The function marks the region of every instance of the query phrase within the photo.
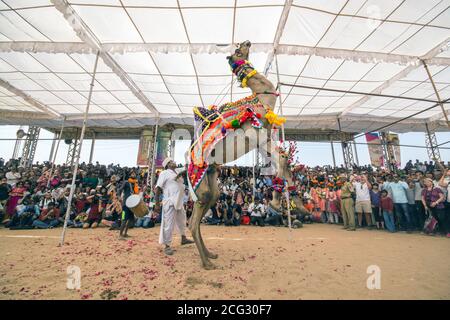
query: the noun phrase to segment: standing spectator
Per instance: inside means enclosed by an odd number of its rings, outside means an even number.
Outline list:
[[[345,174],[340,175],[340,182],[342,183],[341,192],[341,211],[344,223],[344,229],[347,229],[349,231],[356,231],[355,225],[354,204],[352,194],[354,191],[352,183],[350,183],[354,181],[347,181],[347,178]]]
[[[422,201],[425,208],[431,212],[432,216],[437,219],[440,232],[450,238],[449,216],[450,215],[446,214],[444,204],[445,198],[444,194],[440,188],[433,186],[433,181],[427,177],[424,181],[425,188],[422,192]]]
[[[416,223],[417,223],[415,227],[419,230],[422,230],[423,228],[426,217],[425,216],[425,210],[422,201],[423,179],[423,172],[419,171],[418,170],[415,174],[415,178],[413,179],[414,183],[415,201],[415,205]]]
[[[415,202],[415,184],[412,180],[408,182],[408,189],[406,189],[406,194],[408,202],[408,211],[410,216],[411,222],[411,228],[414,230],[418,224],[416,220],[417,216]]]
[[[327,195],[328,207],[328,223],[333,223],[337,224],[339,223],[338,212],[338,202],[337,195],[333,188],[330,187],[329,191]]]
[[[399,175],[395,174],[393,177],[393,182],[388,183],[387,187],[391,192],[397,221],[401,230],[404,231],[411,232],[411,221],[408,209],[408,200],[406,195],[406,191],[409,188],[407,183],[403,181],[400,181]]]
[[[382,190],[381,193],[380,206],[381,210],[382,210],[386,228],[391,232],[396,232],[394,220],[394,215],[393,211],[394,207],[392,199],[389,196],[387,190]]]
[[[370,191],[370,197],[371,201],[372,213],[373,220],[374,222],[375,220],[377,229],[384,229],[384,226],[383,213],[380,208],[380,201],[381,197],[378,184],[374,183]]]
[[[356,181],[352,183],[356,193],[356,197],[355,210],[357,214],[359,227],[362,227],[362,217],[363,213],[365,214],[366,222],[368,228],[372,228],[372,224],[371,215],[372,211],[370,195],[371,184],[368,181],[366,176],[357,176],[355,179]]]

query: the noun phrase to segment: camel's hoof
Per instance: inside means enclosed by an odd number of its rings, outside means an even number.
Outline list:
[[[210,262],[206,263],[203,263],[203,268],[206,270],[212,270],[216,269],[216,266]]]
[[[207,258],[213,259],[217,259],[218,258],[218,254],[213,254],[215,253],[208,252],[207,256],[209,257]]]

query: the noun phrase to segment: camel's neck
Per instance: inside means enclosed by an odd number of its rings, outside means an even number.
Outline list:
[[[270,93],[275,93],[275,86],[262,74],[258,73],[252,77],[248,80],[247,85],[252,91],[254,93],[258,94],[258,97],[261,102],[272,110],[274,109],[277,97]],[[264,92],[269,92],[269,94],[264,94]]]

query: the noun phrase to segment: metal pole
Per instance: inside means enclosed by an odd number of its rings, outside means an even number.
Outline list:
[[[94,147],[96,139],[96,135],[95,132],[92,132],[93,135],[91,146],[89,159],[89,163],[92,163],[93,155],[94,151]]]
[[[289,231],[290,238],[292,239],[292,226],[291,222],[290,205],[290,197],[288,187],[287,189],[288,185],[286,182],[286,189],[285,193],[287,204],[288,221]],[[277,80],[279,87],[280,85],[279,68],[276,50],[275,49],[274,55],[275,53],[275,58],[277,73]],[[283,115],[283,109],[281,92],[281,88],[280,86],[279,95],[280,114]],[[285,141],[285,134],[284,125],[283,123],[281,127],[282,131],[282,138],[283,144]]]
[[[65,123],[66,117],[64,116],[59,134],[55,152],[54,151],[53,157],[51,160],[52,165],[50,170],[50,174],[47,183],[47,188],[49,187],[50,183],[52,177],[55,164],[55,162],[59,147],[62,136]]]
[[[55,131],[54,136],[54,138],[53,139],[51,148],[49,158],[49,162],[51,162],[53,158],[53,155],[58,134]]]
[[[425,61],[423,59],[422,62],[429,78],[436,95],[439,105],[440,105],[444,116],[448,127],[450,128],[450,122],[448,116],[441,99],[438,91],[435,85],[434,81],[427,65]]]
[[[256,166],[255,159],[255,153],[257,149],[255,149],[252,151],[253,157],[253,165],[252,169],[253,179],[253,201],[255,200],[256,192],[256,184],[255,167]]]
[[[356,163],[359,167],[359,160],[358,156],[357,147],[355,143],[355,140],[353,140],[353,144],[356,161]]]
[[[155,165],[158,143],[157,139],[158,133],[159,121],[159,117],[158,120],[157,120],[154,132],[154,142],[153,149],[154,147],[153,153],[153,157],[152,162],[150,186],[153,192],[153,188],[155,176]]]
[[[400,96],[384,94],[380,94],[368,92],[353,91],[349,90],[335,89],[319,87],[314,86],[302,85],[282,83],[279,84],[282,85],[290,87],[308,89],[324,91],[333,92],[352,94],[359,95],[379,97],[393,98],[398,99],[417,101],[435,103],[438,102],[434,100],[417,98],[404,96]]]
[[[429,130],[428,124],[426,122],[425,125],[427,133],[429,145],[429,149],[431,150],[432,158],[433,161],[436,161],[437,157],[436,158],[435,145],[434,147],[433,142],[431,134]]]
[[[341,146],[343,155],[343,159],[346,170],[347,171],[348,171],[348,167],[346,159],[346,156],[344,148],[346,147],[344,145],[345,141],[344,143],[342,136],[343,138],[341,127],[340,120],[341,119],[337,118],[338,126],[341,137]]]
[[[148,187],[150,180],[151,171],[152,161],[154,159],[150,159],[150,156],[153,157],[153,153],[151,153],[152,144],[152,140],[150,140],[148,144],[148,151],[147,155],[148,161],[147,175],[146,184]]]
[[[330,140],[332,155],[334,168],[336,168],[336,164],[335,153],[334,148],[333,141],[330,136]]]
[[[79,145],[80,152],[77,153],[74,167],[71,187],[68,202],[64,223],[63,230],[61,236],[60,245],[61,247],[64,243],[65,234],[70,213],[71,205],[75,189],[75,184],[78,168],[80,157],[83,140],[85,132],[88,114],[94,85],[97,68],[99,57],[99,51],[97,51],[96,60],[95,59],[94,70],[92,76],[92,81],[91,81],[89,94],[86,108],[84,116],[83,124],[80,138]]]

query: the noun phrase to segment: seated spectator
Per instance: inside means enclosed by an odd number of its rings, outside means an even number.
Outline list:
[[[265,217],[264,206],[260,201],[259,199],[255,199],[255,201],[249,205],[249,211],[251,219],[251,223],[252,225],[265,226],[264,217]]]
[[[267,217],[265,221],[265,223],[266,223],[273,226],[279,226],[283,225],[282,213],[280,211],[283,209],[279,208],[277,210],[270,205],[268,207]]]
[[[104,225],[109,226],[111,231],[112,230],[119,229],[120,227],[120,221],[122,213],[122,206],[120,202],[115,193],[112,194],[113,197],[111,203],[107,204],[105,210],[105,215],[101,222]]]
[[[207,215],[205,215],[206,221],[207,224],[212,225],[220,225],[222,221],[221,216],[221,211],[217,208],[222,205],[219,203],[218,203],[209,210],[209,216]]]
[[[91,203],[88,210],[86,212],[88,216],[88,217],[83,226],[84,229],[91,228],[97,228],[102,219],[102,215],[103,209],[102,202],[100,198],[100,195],[95,193],[95,190],[92,190],[93,195],[91,195],[88,199]]]
[[[22,199],[24,194],[26,190],[22,181],[18,181],[14,187],[12,189],[9,195],[9,199],[7,205],[6,212],[8,216],[8,220],[12,218],[16,212],[16,206],[17,206],[20,199]]]
[[[50,191],[47,191],[44,195],[44,197],[40,200],[39,205],[40,210],[47,209],[49,203],[54,203],[54,200],[52,199],[52,195]]]
[[[47,205],[47,208],[42,210],[40,215],[39,218],[33,221],[32,226],[36,228],[42,229],[46,229],[56,227],[59,223],[60,212],[58,208],[56,208],[54,203],[52,202]]]
[[[231,196],[228,196],[226,201],[223,205],[224,215],[224,222],[225,226],[236,226],[240,224],[240,215],[237,210],[241,210],[240,206],[233,204]]]
[[[33,229],[32,222],[39,217],[40,213],[39,207],[36,204],[36,199],[31,197],[31,195],[27,195],[21,202],[20,208],[18,205],[17,211],[18,210],[11,220],[6,226],[13,230],[18,229]]]

